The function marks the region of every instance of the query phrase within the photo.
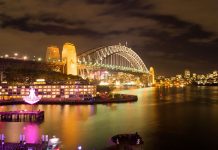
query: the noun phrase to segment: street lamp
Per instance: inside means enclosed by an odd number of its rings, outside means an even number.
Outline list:
[[[36,60],[41,61],[42,61],[42,58],[40,57]]]
[[[14,59],[16,59],[18,55],[18,53],[14,53]]]
[[[82,150],[82,146],[79,145],[77,148],[79,149],[77,150]]]
[[[27,56],[23,56],[23,59],[26,60],[27,60],[28,57]]]
[[[7,54],[5,54],[5,58],[8,58],[10,56]]]

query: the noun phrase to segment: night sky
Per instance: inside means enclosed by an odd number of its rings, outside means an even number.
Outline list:
[[[79,53],[87,50],[105,45],[124,44],[128,41],[128,47],[131,47],[143,60],[148,67],[154,66],[156,72],[160,75],[173,75],[177,73],[182,73],[185,68],[189,68],[192,72],[205,73],[218,69],[218,0],[83,0],[0,0],[0,56],[6,53],[11,54],[18,52],[19,54],[32,56],[34,55],[44,57],[47,46],[52,45],[56,45],[62,48],[63,43],[68,42],[74,43]]]

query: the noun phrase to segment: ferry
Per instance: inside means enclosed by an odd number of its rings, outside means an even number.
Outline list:
[[[136,132],[137,133],[131,134],[118,134],[114,136],[111,138],[112,142],[118,145],[142,145],[144,143],[140,135]]]

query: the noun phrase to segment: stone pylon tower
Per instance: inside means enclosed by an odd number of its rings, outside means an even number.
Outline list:
[[[46,57],[46,62],[56,62],[60,61],[60,57],[59,48],[56,46],[49,46],[48,48],[47,46]]]
[[[77,60],[76,48],[75,48],[74,44],[69,43],[65,43],[63,46],[62,57],[62,61],[65,62],[64,71],[64,73],[68,74],[77,75],[78,75]]]

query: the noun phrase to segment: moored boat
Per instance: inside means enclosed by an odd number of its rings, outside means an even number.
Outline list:
[[[136,132],[135,134],[118,134],[114,136],[111,138],[112,142],[116,143],[114,144],[118,144],[133,145],[142,145],[144,143],[140,135]]]

